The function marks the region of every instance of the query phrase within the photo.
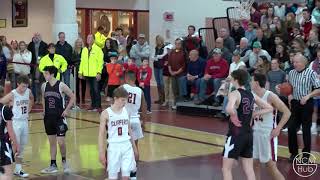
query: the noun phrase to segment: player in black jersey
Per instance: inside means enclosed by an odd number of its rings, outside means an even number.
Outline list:
[[[251,125],[253,117],[274,111],[273,110],[272,106],[265,102],[260,98],[252,94],[251,91],[246,90],[244,86],[248,80],[249,76],[246,70],[239,69],[231,72],[231,83],[237,89],[228,94],[228,103],[226,109],[227,113],[230,115],[229,130],[227,135],[226,144],[224,145],[223,156],[223,163],[222,168],[224,180],[232,180],[232,168],[235,161],[240,157],[241,159],[242,166],[248,180],[254,180],[255,176],[253,168],[253,161],[252,157],[253,149],[253,133]],[[254,103],[261,107],[261,110],[253,112]]]
[[[44,68],[44,77],[47,82],[42,85],[43,100],[44,118],[44,122],[45,130],[49,140],[50,146],[51,163],[49,167],[42,170],[41,173],[54,173],[58,172],[56,161],[57,147],[58,142],[59,146],[62,159],[63,171],[66,173],[70,171],[69,167],[66,161],[66,153],[65,136],[68,129],[67,125],[66,118],[70,109],[74,105],[75,97],[71,89],[64,83],[59,81],[55,78],[58,71],[56,67],[52,66],[48,66]],[[69,98],[69,102],[67,107],[65,109],[65,102],[64,97],[66,94]]]
[[[14,161],[14,155],[18,155],[19,153],[19,146],[16,142],[16,138],[13,130],[12,121],[13,114],[10,108],[0,103],[0,165],[1,169],[0,174],[0,179],[9,180],[13,178],[12,164]],[[4,89],[1,85],[0,88],[0,98],[2,98],[4,93]]]

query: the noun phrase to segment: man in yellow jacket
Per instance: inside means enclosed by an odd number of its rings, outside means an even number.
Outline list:
[[[101,97],[100,92],[98,88],[98,83],[100,80],[104,62],[103,60],[103,56],[104,56],[102,51],[101,48],[94,44],[94,36],[91,34],[87,36],[87,42],[88,46],[83,48],[82,51],[81,56],[81,60],[78,75],[79,73],[79,78],[81,79],[85,78],[89,83],[90,87],[91,103],[91,108],[87,110],[94,111],[101,111]]]
[[[96,33],[94,39],[95,37],[95,41],[94,41],[96,45],[100,47],[102,49],[104,48],[105,44],[105,42],[107,38],[103,33],[104,30],[102,26],[99,26]]]
[[[52,43],[51,42],[48,46],[48,48],[49,54],[48,54],[40,59],[39,66],[39,70],[42,74],[44,69],[47,66],[55,66],[58,70],[58,72],[56,76],[56,79],[61,80],[61,73],[65,72],[67,69],[68,64],[64,57],[60,55],[56,54],[55,53],[55,45]]]

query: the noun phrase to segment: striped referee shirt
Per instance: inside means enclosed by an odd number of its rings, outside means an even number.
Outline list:
[[[294,69],[289,72],[289,76],[288,78],[289,82],[293,87],[293,99],[298,100],[300,100],[305,96],[312,92],[313,89],[317,89],[320,88],[320,81],[316,72],[308,68],[305,68],[303,71],[299,72]]]

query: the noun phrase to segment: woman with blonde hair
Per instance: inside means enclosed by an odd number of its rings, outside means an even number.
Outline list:
[[[27,46],[25,42],[24,41],[20,41],[18,45],[18,50],[16,51],[14,51],[13,60],[13,65],[15,76],[15,85],[16,83],[17,77],[21,75],[30,75],[30,69],[31,69],[30,65],[32,57],[32,53],[27,49]],[[25,63],[23,64],[18,64],[20,63]]]
[[[78,38],[75,42],[73,50],[72,61],[73,65],[76,67],[76,71],[74,72],[73,73],[76,78],[76,104],[80,104],[80,82],[81,84],[81,102],[83,103],[85,102],[86,84],[86,80],[84,79],[80,79],[78,75],[79,67],[81,59],[81,55],[82,49],[84,45],[82,38]]]

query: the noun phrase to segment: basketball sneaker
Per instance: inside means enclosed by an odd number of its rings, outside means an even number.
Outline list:
[[[41,169],[41,173],[46,174],[51,174],[59,172],[58,171],[58,170],[57,166],[53,165],[50,165],[50,166],[42,170]]]
[[[18,171],[16,171],[15,170],[14,175],[24,178],[25,178],[29,176],[30,175],[26,173],[22,170]]]
[[[137,180],[137,177],[136,172],[131,172],[130,175],[130,180]]]
[[[63,172],[66,173],[70,173],[71,171],[69,166],[67,162],[64,162],[62,163],[63,167]]]

